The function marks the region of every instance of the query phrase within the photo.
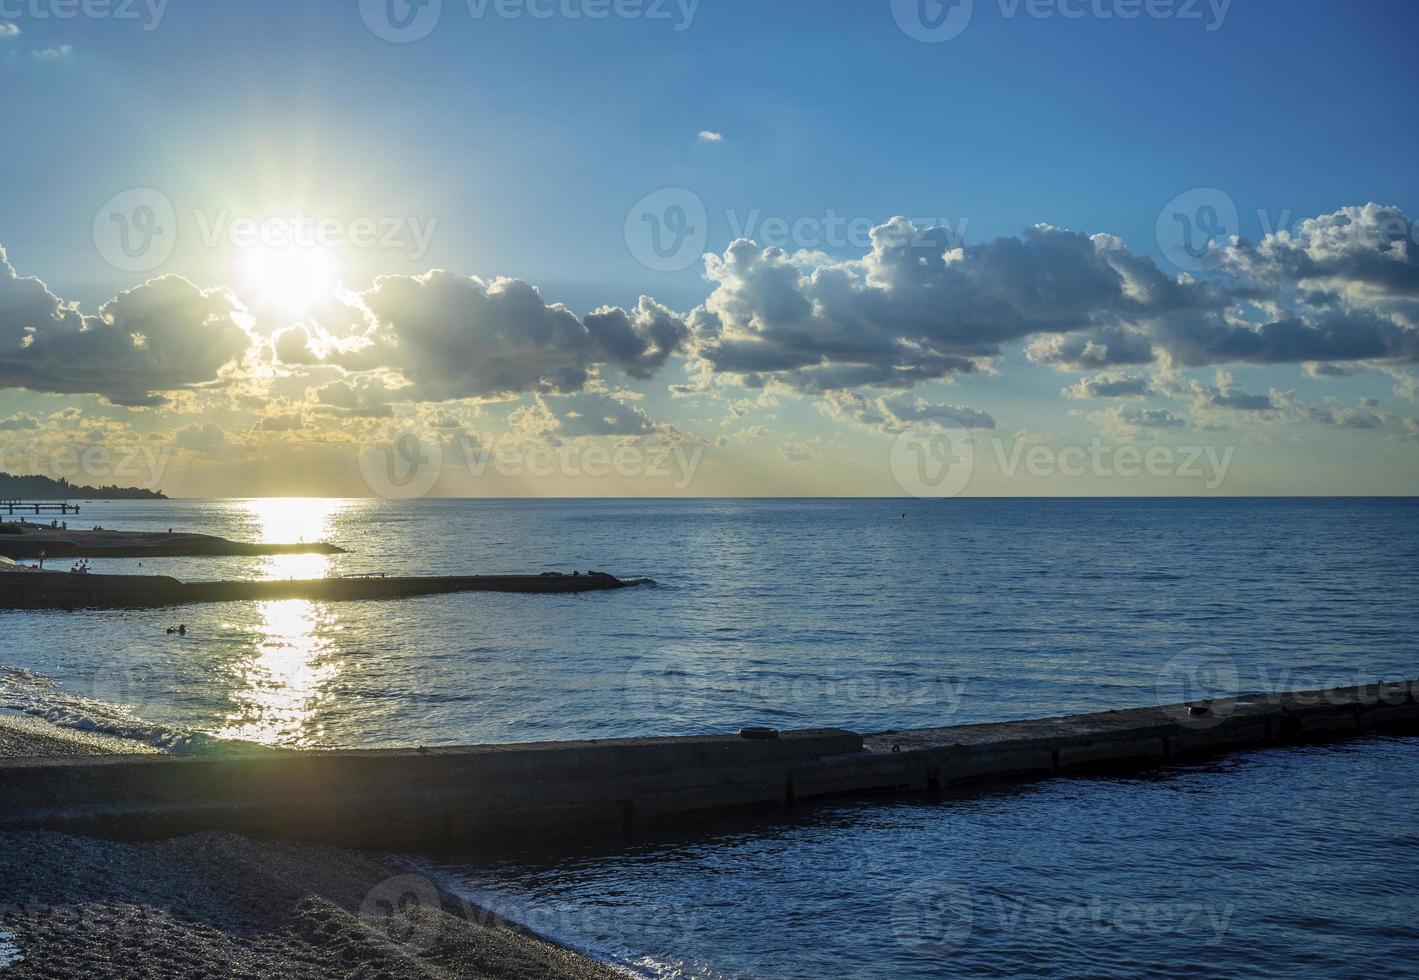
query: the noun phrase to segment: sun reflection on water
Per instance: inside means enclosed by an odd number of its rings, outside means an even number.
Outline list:
[[[259,616],[256,649],[248,660],[232,666],[240,679],[225,726],[218,732],[219,737],[293,746],[307,744],[317,735],[316,718],[322,697],[342,670],[339,653],[326,638],[338,629],[328,605],[304,600],[282,600],[256,603]],[[332,519],[348,506],[348,501],[310,498],[271,498],[242,502],[259,542],[276,543],[328,540]],[[258,574],[264,578],[320,578],[330,573],[330,556],[296,554],[267,556]]]
[[[324,498],[260,498],[241,502],[253,526],[255,538],[260,543],[292,543],[324,541],[329,539],[333,519],[349,506],[350,501]],[[259,577],[285,579],[321,578],[330,572],[331,556],[317,554],[266,555]]]
[[[315,733],[312,726],[325,689],[341,671],[338,654],[321,635],[321,626],[328,626],[328,615],[315,603],[305,600],[284,600],[259,603],[262,636],[255,657],[236,667],[243,685],[233,693],[234,704],[218,737],[294,746],[306,744]]]

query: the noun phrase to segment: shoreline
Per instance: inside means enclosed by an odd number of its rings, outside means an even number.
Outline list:
[[[487,841],[545,843],[582,834],[608,839],[712,823],[728,815],[790,811],[799,803],[846,797],[948,796],[1027,780],[1126,772],[1219,754],[1391,732],[1419,733],[1418,680],[1108,711],[1092,714],[862,735],[836,728],[777,733],[777,737],[700,736],[409,749],[313,750],[195,757],[151,751],[133,755],[111,738],[0,714],[0,891],[0,955],[41,956],[45,972],[30,974],[22,961],[11,964],[16,975],[82,974],[106,978],[141,972],[324,976],[381,975],[581,978],[625,976],[626,971],[521,925],[435,881],[417,854],[457,851],[475,858]],[[137,956],[118,970],[108,958],[115,944]]]
[[[421,868],[398,858],[315,844],[257,840],[230,833],[204,832],[143,843],[121,842],[48,830],[0,831],[0,970],[15,977],[66,975],[116,979],[132,975],[351,976],[492,977],[513,980],[609,980],[624,973],[485,911],[431,880]],[[0,713],[0,759],[71,759],[126,754],[165,755],[160,749],[112,736],[69,729],[22,714]]]
[[[165,753],[160,749],[143,742],[101,732],[69,728],[17,711],[0,708],[0,760],[43,757],[60,758],[130,754],[144,755]]]

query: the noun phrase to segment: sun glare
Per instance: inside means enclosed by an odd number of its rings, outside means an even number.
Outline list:
[[[333,292],[339,283],[339,271],[335,256],[331,250],[314,247],[260,247],[247,250],[240,260],[240,272],[245,292],[256,303],[288,315],[300,315],[309,311]]]
[[[320,498],[256,498],[242,503],[252,521],[256,539],[264,543],[292,543],[324,541],[331,537],[331,520],[349,504],[344,500]],[[323,578],[329,573],[330,557],[322,554],[284,554],[267,556],[261,578]]]

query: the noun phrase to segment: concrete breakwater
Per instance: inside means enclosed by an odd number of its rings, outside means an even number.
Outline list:
[[[436,594],[476,591],[552,594],[603,591],[638,584],[637,580],[626,581],[607,574],[491,575],[404,577],[340,577],[313,579],[186,582],[167,576],[132,576],[23,571],[0,573],[0,609],[148,608],[212,602],[293,599],[328,601],[393,599]]]
[[[71,529],[32,524],[6,523],[0,537],[0,556],[13,559],[112,558],[201,557],[237,557],[303,553],[326,554],[342,554],[344,549],[324,542],[272,543],[239,542],[211,535],[182,532],[157,532]]]
[[[366,847],[443,848],[510,845],[571,835],[606,834],[691,822],[732,810],[789,808],[804,800],[861,794],[946,793],[998,782],[1144,767],[1221,752],[1382,732],[1419,733],[1419,681],[1276,695],[1240,696],[1198,706],[1174,705],[1044,719],[862,735],[839,729],[787,732],[774,739],[704,736],[398,750],[267,752],[229,757],[121,756],[0,761],[0,829],[43,828],[90,835],[153,839],[211,829]]]

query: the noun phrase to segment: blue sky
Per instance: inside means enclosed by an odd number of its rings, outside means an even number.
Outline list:
[[[716,2],[596,7],[596,0],[483,6],[447,0],[427,36],[401,44],[377,37],[382,2],[171,2],[59,19],[64,0],[4,0],[0,19],[0,87],[8,151],[0,156],[0,240],[14,269],[87,312],[153,276],[181,276],[202,290],[231,287],[252,319],[241,324],[259,342],[318,312],[298,283],[267,289],[252,280],[288,276],[367,292],[378,275],[416,276],[438,267],[460,276],[521,278],[580,317],[607,303],[632,310],[643,293],[686,318],[716,290],[700,261],[650,269],[628,237],[640,201],[662,188],[680,188],[704,208],[704,251],[723,254],[737,231],[763,243],[821,250],[832,263],[862,258],[868,229],[896,215],[949,226],[971,247],[1044,223],[1074,232],[1110,234],[1169,277],[1221,275],[1172,263],[1159,217],[1180,194],[1190,214],[1220,199],[1238,216],[1223,229],[1259,243],[1267,233],[1372,202],[1416,215],[1416,8],[1404,2],[1174,3],[976,0],[960,35],[934,44],[913,38],[914,4]],[[1282,318],[1294,289],[1335,289],[1397,323],[1400,356],[1346,360],[1355,371],[1307,374],[1302,356],[1232,362],[1221,356],[1145,363],[1103,366],[1153,377],[1148,401],[1065,399],[1060,390],[1091,374],[1025,356],[1034,331],[1011,337],[974,369],[924,374],[920,384],[834,388],[716,368],[700,395],[670,392],[703,369],[698,330],[650,372],[602,358],[582,386],[413,383],[409,399],[352,406],[365,441],[390,437],[390,426],[449,410],[484,444],[517,430],[506,418],[519,408],[544,417],[541,430],[522,416],[524,436],[578,439],[543,396],[610,398],[705,446],[704,493],[897,492],[884,458],[906,417],[867,423],[844,399],[900,397],[989,414],[993,436],[1086,445],[1093,439],[1231,444],[1239,455],[1223,492],[1285,492],[1302,482],[1329,492],[1409,492],[1415,473],[1413,384],[1402,394],[1413,296],[1405,285],[1379,297],[1340,276],[1288,283],[1267,311],[1232,309],[1249,323]],[[0,414],[48,418],[73,406],[113,438],[171,439],[178,453],[163,476],[175,492],[214,492],[240,464],[261,473],[248,492],[362,492],[346,466],[318,459],[285,486],[252,461],[311,454],[291,433],[331,424],[320,388],[375,377],[318,349],[302,371],[266,357],[260,370],[167,373],[164,405],[118,405],[101,384],[43,382],[0,389]],[[315,264],[269,256],[254,263],[212,226],[299,214],[390,225],[392,247],[339,247]],[[173,208],[172,252],[150,269],[117,268],[95,243],[95,217],[122,191],[155,188]],[[1124,485],[1105,476],[1084,481],[985,482],[968,492],[1196,492],[1186,480]],[[1243,417],[1198,410],[1197,383],[1216,392],[1293,393]],[[251,436],[263,417],[253,398],[305,421],[272,446]],[[1186,424],[1141,430],[1117,410],[1167,409]],[[380,363],[386,388],[414,381],[411,364]],[[647,435],[647,422],[618,426],[585,438]],[[427,248],[410,248],[394,221],[428,232]],[[659,492],[634,481],[567,492]],[[452,346],[450,356],[486,356],[488,348]],[[439,492],[483,492],[462,478]],[[341,335],[324,321],[306,332]]]

